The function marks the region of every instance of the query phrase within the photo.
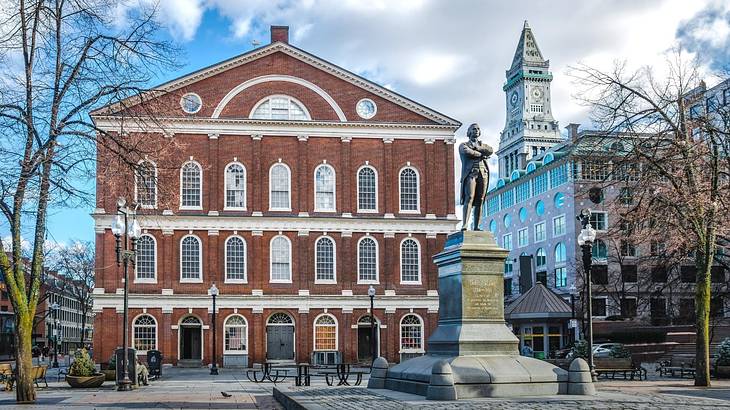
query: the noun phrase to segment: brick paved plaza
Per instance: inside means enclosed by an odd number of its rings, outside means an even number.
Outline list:
[[[294,387],[292,382],[276,384],[256,384],[248,381],[242,371],[222,369],[220,376],[210,376],[207,369],[166,368],[163,378],[146,387],[127,393],[116,392],[111,381],[98,389],[70,389],[64,381],[56,382],[55,372],[49,375],[49,388],[38,389],[38,404],[31,406],[16,406],[14,392],[0,392],[0,408],[45,409],[71,408],[84,409],[147,409],[151,408],[186,409],[280,409],[285,408],[273,398],[274,388],[292,398],[297,404],[309,409],[460,409],[492,408],[497,409],[580,409],[584,408],[615,409],[675,409],[730,408],[730,381],[715,381],[712,389],[696,389],[690,379],[656,379],[648,381],[602,381],[597,384],[599,394],[595,397],[566,396],[510,399],[481,399],[453,402],[429,402],[419,396],[384,390],[368,390],[362,387],[329,387],[317,378],[311,387]],[[227,392],[231,397],[223,397],[222,392]]]

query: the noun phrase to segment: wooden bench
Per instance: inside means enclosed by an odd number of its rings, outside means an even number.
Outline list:
[[[32,367],[31,372],[31,376],[36,387],[40,388],[39,382],[44,382],[46,388],[48,385],[46,378],[47,370],[47,366],[43,365],[41,366],[36,366]]]
[[[622,374],[625,380],[629,375],[631,380],[638,376],[639,380],[646,380],[646,370],[641,367],[634,364],[631,358],[596,358],[594,361],[594,365],[595,371],[598,376],[604,375],[608,378],[609,374],[613,380],[617,374]]]
[[[677,372],[682,378],[686,375],[692,377],[695,375],[695,371],[694,358],[690,356],[680,355],[673,355],[667,359],[659,361],[659,370],[660,376],[667,376],[676,377]]]
[[[13,369],[11,363],[0,363],[0,382],[4,384],[5,391],[10,391],[13,389],[13,385],[15,380]]]

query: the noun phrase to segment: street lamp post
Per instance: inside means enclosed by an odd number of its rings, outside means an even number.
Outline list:
[[[217,359],[216,346],[216,336],[217,332],[216,327],[216,298],[219,293],[219,291],[214,282],[208,292],[212,297],[212,301],[213,309],[212,313],[213,335],[212,360],[212,364],[210,372],[211,375],[218,375]]]
[[[591,211],[585,207],[576,218],[581,222],[582,228],[581,232],[578,237],[578,243],[582,249],[582,260],[585,273],[586,289],[586,303],[588,324],[587,329],[588,357],[588,363],[594,382],[596,379],[593,356],[593,346],[592,293],[592,280],[591,276],[592,260],[592,247],[596,237],[596,233],[590,223]]]
[[[371,284],[368,290],[368,295],[370,299],[370,316],[371,338],[371,355],[373,363],[376,358],[376,335],[375,330],[374,307],[374,299],[376,292],[375,288]]]
[[[57,368],[59,367],[58,362],[58,324],[57,313],[60,307],[55,301],[50,307],[53,313],[53,330],[54,328],[53,335],[54,335],[53,340],[54,345],[53,349],[54,353],[54,361],[52,367]]]
[[[116,248],[115,246],[117,266],[123,266],[124,285],[123,302],[123,356],[122,360],[123,372],[123,378],[119,383],[117,391],[131,391],[132,383],[129,377],[128,362],[128,266],[135,263],[136,253],[136,242],[141,234],[141,228],[134,216],[133,211],[126,207],[126,200],[121,196],[117,202],[117,215],[112,224],[111,228],[116,240]],[[132,215],[132,224],[129,223],[129,216]]]

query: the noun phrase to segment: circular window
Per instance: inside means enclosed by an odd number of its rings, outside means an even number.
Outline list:
[[[356,108],[357,113],[360,117],[364,119],[368,119],[372,118],[376,115],[377,111],[377,107],[374,101],[367,99],[362,99],[357,103]]]
[[[558,209],[562,208],[564,204],[565,199],[564,194],[559,192],[554,197],[554,206]]]
[[[495,220],[493,219],[492,219],[489,224],[489,229],[492,233],[496,233],[497,228],[497,224]]]
[[[504,216],[504,220],[503,220],[505,228],[509,228],[511,225],[511,215],[507,214]]]
[[[202,102],[201,97],[194,93],[186,93],[181,99],[180,103],[183,111],[189,114],[193,114],[198,112],[202,106]]]
[[[527,219],[528,215],[528,211],[524,208],[520,208],[519,213],[520,222],[524,223]]]
[[[535,211],[538,216],[542,216],[544,213],[545,209],[544,204],[542,200],[538,200],[535,206]]]

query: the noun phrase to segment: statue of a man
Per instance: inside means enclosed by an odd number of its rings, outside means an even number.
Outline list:
[[[462,230],[467,230],[470,224],[473,212],[474,230],[480,230],[479,226],[480,222],[482,205],[485,199],[489,183],[489,169],[487,163],[488,158],[493,154],[493,150],[491,146],[481,143],[478,139],[481,134],[478,124],[470,124],[467,134],[469,141],[461,144],[459,147],[459,152],[462,164],[461,173],[461,203],[463,207]]]

